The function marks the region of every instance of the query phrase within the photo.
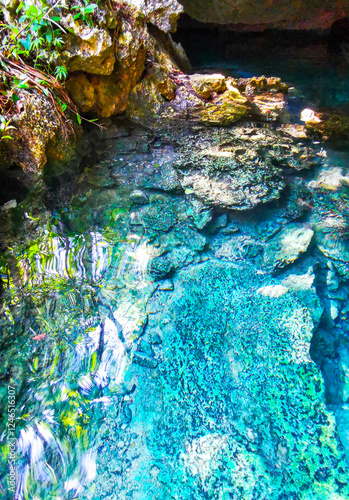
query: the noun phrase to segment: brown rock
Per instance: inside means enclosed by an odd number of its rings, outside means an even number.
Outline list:
[[[13,139],[0,141],[0,150],[1,166],[5,168],[14,164],[20,165],[27,174],[40,174],[43,168],[51,157],[56,161],[67,162],[74,156],[74,146],[77,139],[72,126],[68,124],[65,129],[59,115],[51,101],[34,89],[29,90],[22,90],[18,92],[19,98],[17,102],[17,107],[20,111],[12,117],[11,125],[15,127],[10,134]]]
[[[69,93],[71,98],[78,108],[79,112],[85,113],[89,112],[94,106],[96,102],[96,95],[95,90],[93,86],[88,79],[85,74],[81,72],[82,73],[71,75],[66,83],[66,87]]]
[[[89,73],[105,75],[110,75],[113,71],[115,62],[114,45],[111,37],[108,31],[103,29],[93,28],[76,24],[74,26],[74,33],[70,33],[64,37],[65,44],[63,52],[61,56],[62,62],[66,65],[68,72],[80,71],[84,71]]]

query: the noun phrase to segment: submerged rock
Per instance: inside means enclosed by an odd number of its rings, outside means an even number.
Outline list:
[[[194,130],[184,129],[178,136],[178,157],[174,162],[174,167],[178,170],[183,188],[192,192],[207,205],[239,210],[247,210],[259,205],[279,198],[285,186],[283,171],[285,167],[298,170],[314,164],[314,154],[312,150],[303,146],[293,146],[293,139],[283,137],[276,130],[240,127],[232,130],[213,130],[201,129],[199,135]]]
[[[282,231],[269,241],[265,249],[265,256],[264,256],[266,264],[269,265],[274,269],[281,269],[297,260],[301,254],[307,251],[314,234],[313,229],[301,224],[293,223],[287,225]]]
[[[151,301],[153,309],[159,310],[163,349],[162,360],[155,370],[136,371],[141,381],[134,395],[133,424],[139,433],[137,462],[131,462],[123,477],[125,491],[132,487],[136,499],[150,498],[167,499],[176,495],[179,499],[211,497],[224,490],[233,498],[298,498],[300,490],[303,498],[319,497],[344,499],[348,493],[348,469],[342,447],[339,441],[333,415],[326,410],[323,383],[316,365],[310,360],[309,350],[313,324],[309,311],[293,292],[265,294],[259,292],[276,284],[258,275],[254,269],[213,261],[182,270],[174,281],[175,287],[171,297],[165,292],[156,292]]]

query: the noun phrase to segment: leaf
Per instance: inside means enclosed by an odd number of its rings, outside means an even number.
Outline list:
[[[87,5],[84,9],[85,13],[89,13],[88,14],[92,13],[97,9],[97,5],[95,4],[91,4]]]
[[[52,34],[49,30],[45,35],[45,37],[48,43],[51,44],[52,40]]]
[[[76,115],[78,123],[81,125],[82,121],[80,115],[77,113]]]
[[[32,40],[29,34],[26,39],[21,39],[19,40],[22,45],[23,46],[25,50],[29,51],[31,47],[32,41]]]
[[[6,139],[14,140],[13,137],[9,136],[3,136],[2,135],[1,140]]]
[[[38,17],[39,13],[39,12],[36,6],[34,5],[32,5],[27,9],[26,14],[31,17],[34,18]]]
[[[81,15],[81,13],[76,14],[74,17],[73,15],[73,20],[74,20],[78,19]]]
[[[51,16],[50,19],[55,22],[59,23],[60,21],[60,17],[58,16]]]

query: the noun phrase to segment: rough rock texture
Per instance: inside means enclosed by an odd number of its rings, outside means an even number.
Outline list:
[[[289,224],[276,236],[270,240],[265,250],[265,261],[275,269],[280,269],[294,262],[302,253],[306,252],[312,239],[314,232],[311,228],[300,224]]]
[[[249,210],[261,204],[278,199],[286,186],[285,174],[296,174],[303,170],[310,170],[320,163],[321,157],[317,156],[317,150],[309,144],[297,144],[297,139],[290,137],[293,129],[289,126],[272,129],[247,126],[230,129],[198,127],[194,130],[185,126],[172,128],[170,136],[168,130],[152,132],[140,127],[132,131],[119,121],[119,126],[114,137],[107,140],[102,151],[100,145],[103,136],[98,133],[92,138],[97,152],[103,155],[103,164],[112,165],[113,178],[122,185],[135,189],[160,189],[167,192],[184,192],[190,197],[199,201],[206,210],[212,207],[228,208],[238,210]],[[299,190],[294,196],[294,216],[301,215],[308,202],[301,184]],[[296,126],[296,133],[301,130]]]
[[[175,0],[127,0],[128,3],[136,7],[146,16],[146,20],[156,26],[162,31],[166,33],[175,31],[177,26],[177,20],[179,16],[184,10],[182,6]]]
[[[68,72],[83,71],[94,74],[110,75],[112,73],[116,59],[115,54],[114,43],[110,34],[106,30],[74,24],[74,33],[69,33],[64,38],[64,50],[61,55],[62,61],[66,66]]]
[[[330,28],[331,24],[337,19],[344,17],[349,14],[349,7],[346,0],[341,0],[334,2],[331,0],[310,0],[306,3],[295,0],[271,0],[267,2],[262,2],[258,0],[246,1],[248,0],[180,0],[180,3],[185,7],[185,12],[195,19],[203,22],[207,22],[223,24],[238,24],[257,25],[267,27],[275,27],[299,29],[325,29]]]
[[[260,129],[239,127],[231,130],[201,130],[199,135],[189,131],[183,135],[183,139],[177,139],[180,145],[177,158],[174,163],[175,168],[179,171],[181,184],[188,192],[192,192],[207,205],[216,206],[238,210],[245,210],[253,208],[259,204],[278,199],[285,186],[283,167],[299,170],[309,168],[318,162],[313,151],[302,146],[294,146],[292,139],[282,137],[282,127],[279,134],[267,129]]]
[[[127,113],[131,119],[154,128],[159,128],[175,121],[197,122],[212,126],[229,126],[244,117],[252,117],[259,121],[287,121],[288,115],[286,108],[286,97],[288,86],[276,78],[267,79],[265,77],[235,80],[229,77],[225,78],[220,74],[208,75],[196,75],[187,76],[168,68],[162,72],[172,84],[173,93],[165,95],[160,89],[157,75],[151,71],[134,88],[130,96]],[[265,86],[259,83],[265,81]]]
[[[21,90],[16,105],[18,111],[12,118],[11,125],[16,129],[9,131],[14,140],[5,139],[0,142],[1,167],[20,165],[24,171],[30,174],[40,174],[46,163],[51,160],[56,161],[60,159],[62,163],[67,163],[77,157],[74,148],[77,141],[72,124],[68,121],[65,128],[63,128],[60,116],[50,100],[37,91],[33,90]],[[79,131],[77,125],[74,130]]]
[[[348,493],[348,474],[343,450],[337,438],[334,417],[325,409],[324,388],[319,371],[308,355],[313,326],[310,313],[292,291],[281,295],[262,292],[269,286],[271,290],[276,284],[263,280],[254,269],[211,261],[182,271],[174,281],[174,292],[160,291],[154,294],[147,306],[151,324],[146,331],[146,339],[152,330],[161,332],[162,348],[161,361],[155,369],[133,367],[132,374],[140,383],[131,405],[133,414],[132,425],[136,449],[129,448],[118,460],[122,473],[119,497],[127,498],[125,491],[133,488],[133,499],[206,498],[267,498],[273,500],[284,498],[307,498],[344,499]],[[125,432],[123,442],[129,438]]]
[[[147,49],[146,44],[148,37],[145,20],[142,14],[133,8],[128,16],[122,15],[118,27],[118,38],[115,49],[115,55],[112,51],[113,64],[111,66],[109,57],[98,64],[98,70],[92,71],[87,69],[85,57],[71,60],[75,69],[84,69],[88,73],[73,74],[68,80],[66,84],[72,98],[76,103],[79,109],[84,112],[93,111],[100,116],[107,117],[121,113],[125,110],[131,90],[141,77],[144,70],[145,57]],[[108,34],[104,36],[110,39],[111,46],[107,46],[107,54],[111,47],[114,51],[114,46]],[[114,67],[115,57],[117,62]]]

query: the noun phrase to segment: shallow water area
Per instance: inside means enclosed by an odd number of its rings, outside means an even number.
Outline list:
[[[348,441],[349,402],[348,321],[349,268],[348,153],[326,150],[324,144],[289,142],[282,128],[244,125],[231,129],[168,130],[156,133],[117,119],[103,133],[88,131],[94,162],[77,177],[69,195],[60,199],[60,192],[46,192],[46,205],[40,192],[3,214],[8,248],[1,262],[3,288],[1,327],[1,358],[2,398],[6,397],[8,383],[16,388],[17,490],[15,498],[68,499],[269,499],[346,499],[349,495]],[[2,422],[2,494],[10,499],[6,485],[6,417]],[[238,148],[242,157],[236,160],[231,153]]]

